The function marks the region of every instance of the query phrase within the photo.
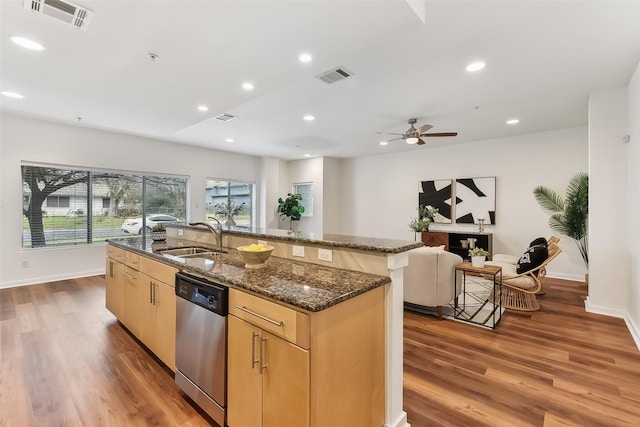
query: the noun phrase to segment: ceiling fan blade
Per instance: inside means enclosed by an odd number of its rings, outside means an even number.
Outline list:
[[[417,143],[417,145],[424,145],[425,143],[425,141],[420,138],[419,139]]]
[[[434,127],[433,126],[428,124],[422,126],[418,128],[417,127],[417,132],[420,133],[426,132],[427,131]]]
[[[375,133],[380,134],[397,135],[404,136],[404,134],[402,133],[391,133],[389,132],[379,131]]]
[[[456,136],[459,134],[456,132],[443,132],[439,133],[432,133],[419,135],[422,137],[449,137]]]
[[[404,139],[404,136],[403,136],[389,140],[385,141],[387,142],[390,142],[402,139]]]

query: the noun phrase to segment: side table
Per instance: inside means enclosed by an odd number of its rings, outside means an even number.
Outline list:
[[[469,262],[464,262],[459,264],[455,268],[455,295],[461,288],[461,293],[454,301],[454,317],[455,319],[494,329],[500,321],[502,316],[502,268],[498,266],[486,265],[481,268],[475,267]],[[476,290],[467,294],[468,290],[467,281],[471,281],[470,277],[482,278],[484,280],[493,279],[492,287],[487,294],[479,284],[480,291]],[[499,297],[494,298],[490,298],[490,293]],[[461,275],[461,283],[458,282]]]

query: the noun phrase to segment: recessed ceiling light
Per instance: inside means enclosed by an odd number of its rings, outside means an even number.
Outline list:
[[[311,157],[311,154],[304,154],[304,157]]]
[[[230,138],[226,138],[225,141],[226,142],[230,143],[234,142],[234,139]]]
[[[386,141],[382,141],[378,144],[381,146],[385,146],[388,145],[388,142]]]
[[[306,115],[302,118],[306,121],[314,121],[315,119],[316,118],[312,115]]]
[[[208,111],[208,107],[204,105],[200,105],[196,108],[200,111],[204,112]]]
[[[45,47],[39,43],[30,39],[18,36],[12,36],[14,35],[10,36],[9,35],[9,39],[16,44],[20,46],[31,50],[40,51],[45,50]]]
[[[517,119],[513,118],[515,119],[510,119],[506,121],[506,124],[511,125],[513,125],[519,123],[519,119]]]
[[[304,53],[299,55],[299,60],[304,63],[308,63],[312,60],[312,56],[311,55],[307,53]]]
[[[10,98],[21,99],[25,97],[21,94],[15,92],[9,91],[2,91],[0,94],[2,94],[2,95]]]
[[[250,91],[254,89],[254,85],[253,84],[249,82],[246,82],[242,84],[242,88],[247,91]]]
[[[480,61],[476,62],[474,62],[470,64],[466,67],[466,71],[471,72],[475,72],[484,69],[486,65],[484,62]]]

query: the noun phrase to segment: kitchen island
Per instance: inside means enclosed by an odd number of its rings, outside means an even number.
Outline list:
[[[181,259],[162,255],[159,249],[193,245],[212,247],[212,235],[205,229],[179,225],[168,227],[168,238],[165,244],[152,243],[141,238],[110,240],[111,247],[137,254],[178,270],[193,272],[225,283],[231,288],[230,299],[270,304],[292,309],[296,314],[296,331],[293,336],[286,336],[285,331],[269,330],[269,326],[246,318],[232,310],[235,304],[230,304],[229,361],[235,360],[232,356],[241,346],[233,344],[236,336],[241,336],[242,326],[263,328],[250,333],[270,337],[273,352],[278,338],[289,345],[281,348],[297,348],[297,356],[287,361],[279,375],[298,372],[295,378],[289,377],[286,385],[274,388],[280,393],[287,390],[297,390],[286,398],[271,399],[275,380],[266,376],[260,382],[263,393],[270,393],[262,395],[247,391],[248,377],[237,370],[231,362],[229,368],[229,409],[229,425],[269,425],[269,415],[282,422],[283,406],[289,400],[297,408],[308,408],[301,412],[288,410],[289,420],[297,425],[355,425],[406,426],[406,415],[402,410],[402,272],[406,260],[406,251],[422,244],[413,242],[328,235],[322,237],[328,240],[317,240],[312,236],[292,235],[283,230],[225,230],[223,243],[226,252],[213,258]],[[234,247],[264,241],[276,248],[265,269],[247,271]],[[232,411],[242,406],[241,397],[249,395],[268,403],[261,412],[262,424],[236,417],[253,411]],[[331,251],[330,262],[319,256],[320,250]],[[269,374],[275,375],[278,366],[272,359]],[[296,388],[292,379],[306,378]],[[242,390],[233,389],[239,383],[244,384]],[[298,248],[298,257],[293,257],[294,247]],[[248,409],[252,401],[244,403]]]

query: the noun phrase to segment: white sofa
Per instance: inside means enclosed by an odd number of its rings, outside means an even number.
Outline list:
[[[455,266],[464,260],[458,255],[445,251],[443,246],[437,247],[430,247],[426,246],[411,250],[408,254],[409,258],[408,266],[404,269],[404,302],[421,306],[436,307],[438,318],[442,320],[442,306],[451,303],[462,291],[455,292]]]

